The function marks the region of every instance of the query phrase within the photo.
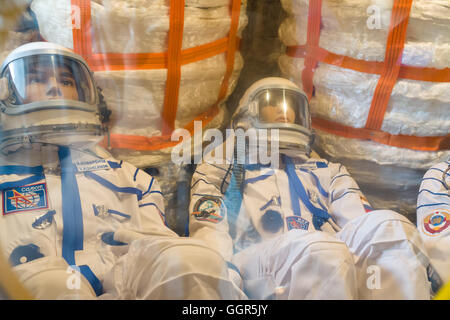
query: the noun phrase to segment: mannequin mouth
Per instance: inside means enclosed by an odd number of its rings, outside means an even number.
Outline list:
[[[287,123],[289,122],[287,118],[283,117],[279,117],[274,120],[277,122]]]

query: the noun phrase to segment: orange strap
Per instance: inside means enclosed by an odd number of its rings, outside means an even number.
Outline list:
[[[166,87],[165,96],[162,114],[162,135],[168,135],[173,131],[177,110],[179,94],[179,89],[181,77],[181,51],[183,39],[184,19],[184,0],[170,0],[170,25],[168,37],[168,50],[167,55],[168,63]]]
[[[110,137],[110,147],[114,149],[131,149],[139,151],[154,151],[171,147],[173,147],[181,142],[178,141],[171,141],[171,135],[155,136],[150,137],[133,135],[111,134]],[[214,106],[195,118],[194,120],[184,127],[184,129],[188,130],[192,137],[194,133],[194,121],[202,121],[202,125],[205,126],[209,124],[212,119],[217,115],[220,110],[216,104]],[[106,148],[108,147],[107,139],[106,136],[100,144],[100,145]]]
[[[409,16],[412,4],[412,0],[395,0],[393,6],[385,54],[384,67],[376,88],[369,112],[365,127],[369,129],[377,130],[381,130],[384,117],[393,88],[397,80],[402,60],[404,46],[409,19]]]
[[[73,28],[72,32],[73,36],[73,45],[74,51],[82,56],[86,59],[89,64],[88,59],[92,52],[91,29],[91,0],[71,0],[71,5],[80,8],[80,29]]]
[[[332,65],[365,73],[381,75],[384,67],[384,62],[360,60],[330,52],[323,48],[315,46],[317,47],[310,47],[311,58],[316,60],[316,61]],[[439,69],[418,67],[403,65],[401,65],[398,78],[420,81],[437,82],[450,82],[450,68]],[[300,46],[291,46],[287,47],[286,54],[291,57],[300,58],[304,58],[306,55],[306,45]]]
[[[227,93],[228,88],[229,84],[229,80],[234,69],[234,64],[236,49],[236,44],[237,34],[239,23],[240,12],[241,6],[241,0],[232,0],[230,11],[231,20],[230,29],[228,36],[227,52],[226,61],[226,70],[219,93],[217,104],[224,99]]]
[[[241,0],[232,0],[231,7],[231,22],[229,34],[227,38],[226,46],[223,51],[227,52],[226,60],[227,64],[226,71],[221,86],[217,101],[213,106],[198,116],[183,128],[187,130],[193,135],[194,127],[194,121],[202,121],[202,126],[204,127],[209,124],[220,111],[219,104],[226,96],[231,75],[234,69],[234,61],[235,55],[239,42],[237,36],[241,5]],[[158,136],[148,137],[142,136],[115,134],[110,134],[110,148],[130,149],[142,151],[153,151],[175,146],[180,142],[171,140],[171,132]],[[186,54],[186,60],[192,62],[200,60],[196,55],[198,53],[192,49],[183,50]],[[207,56],[213,56],[212,52],[215,52],[213,46],[209,44],[209,52],[205,51]],[[107,144],[106,137],[101,144],[106,147]],[[221,38],[220,45],[223,46],[223,41]]]
[[[368,61],[359,60],[344,56],[335,54],[319,47],[321,16],[321,0],[310,0],[308,15],[308,34],[306,46],[296,46],[288,47],[286,52],[288,56],[305,58],[305,67],[302,74],[303,87],[310,100],[314,92],[313,80],[314,70],[319,62],[325,63],[362,72],[381,75],[375,91],[365,128],[355,128],[343,125],[339,123],[319,118],[313,118],[313,127],[339,136],[350,138],[371,140],[380,143],[392,146],[424,151],[436,151],[450,148],[450,141],[449,136],[427,137],[422,137],[402,135],[394,135],[380,130],[393,88],[398,78],[437,82],[450,82],[450,68],[440,69],[405,66],[401,64],[404,45],[411,7],[413,0],[394,0],[384,62]]]
[[[92,53],[91,23],[91,0],[71,0],[71,4],[80,8],[80,29],[73,29],[73,39],[74,51],[83,56],[93,71],[139,70],[158,69],[163,69],[168,68],[169,59],[166,52],[156,53],[130,53],[126,54],[120,53]],[[198,61],[226,52],[228,47],[229,38],[227,37],[206,44],[191,48],[186,49],[181,51],[181,65],[192,63]],[[235,36],[236,46],[239,46],[240,39]]]
[[[374,141],[383,144],[396,147],[405,148],[422,151],[432,151],[445,150],[450,148],[450,135],[430,137],[423,137],[404,135],[393,135],[386,132],[373,130],[365,128],[356,128],[340,124],[335,122],[320,118],[314,117],[312,120],[314,128],[336,135],[348,138],[354,138]]]
[[[311,49],[319,46],[320,31],[321,19],[321,14],[322,0],[310,0],[309,4],[308,17],[307,38],[306,51],[306,55],[304,65],[305,67],[302,73],[303,88],[305,92],[309,99],[311,99],[313,94],[313,77],[316,66],[317,68],[318,61],[314,57],[313,53]]]

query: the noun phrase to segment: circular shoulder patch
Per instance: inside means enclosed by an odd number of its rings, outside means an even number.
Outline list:
[[[450,212],[445,209],[438,209],[434,210],[424,218],[423,223],[423,229],[426,234],[430,236],[436,236],[440,234],[449,227],[450,223]]]
[[[221,200],[218,198],[210,196],[204,196],[197,201],[194,207],[192,214],[197,220],[202,221],[206,221],[216,223],[222,221],[224,216],[223,212],[224,208],[223,208]]]

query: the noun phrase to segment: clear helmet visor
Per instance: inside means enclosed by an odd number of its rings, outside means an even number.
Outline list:
[[[253,104],[256,109],[260,123],[265,124],[272,124],[276,123],[285,124],[296,124],[309,129],[311,128],[309,108],[307,97],[298,91],[280,88],[272,88],[268,89],[264,89],[257,93],[253,100]]]
[[[6,67],[2,76],[7,78],[9,85],[10,95],[5,104],[11,107],[37,102],[43,102],[57,100],[73,101],[85,103],[92,105],[96,103],[96,97],[94,84],[90,74],[86,67],[78,61],[69,57],[59,55],[46,54],[24,57],[13,61]]]

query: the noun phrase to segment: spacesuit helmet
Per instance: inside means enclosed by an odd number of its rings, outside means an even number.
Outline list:
[[[70,50],[59,45],[47,42],[33,42],[18,47],[7,56],[0,69],[0,149],[6,153],[16,150],[25,144],[36,143],[47,143],[59,145],[82,147],[83,145],[97,143],[100,139],[106,128],[104,124],[108,119],[109,113],[103,100],[100,89],[96,87],[92,73],[83,58]]]
[[[246,130],[250,128],[263,129],[279,129],[279,143],[280,153],[291,155],[302,153],[309,155],[314,138],[314,134],[311,128],[311,121],[308,98],[304,92],[294,83],[286,79],[277,77],[269,77],[257,81],[248,88],[241,99],[237,108],[232,118],[232,125],[235,130],[239,128]],[[271,134],[267,134],[269,140]]]

